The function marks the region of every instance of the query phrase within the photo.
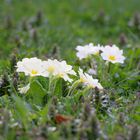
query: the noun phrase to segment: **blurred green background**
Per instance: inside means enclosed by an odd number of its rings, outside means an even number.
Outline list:
[[[140,1],[138,0],[85,0],[23,0],[1,0],[0,5],[0,67],[5,67],[5,65],[8,65],[8,61],[12,53],[17,53],[20,58],[26,57],[37,56],[43,58],[49,54],[55,47],[60,49],[61,58],[71,61],[76,58],[75,53],[75,47],[80,44],[83,45],[92,42],[96,44],[116,44],[119,46],[121,42],[124,38],[125,43],[136,46],[139,42],[139,26],[140,20],[139,15]]]

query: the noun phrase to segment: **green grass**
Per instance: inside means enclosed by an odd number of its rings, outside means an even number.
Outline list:
[[[16,139],[20,140],[37,139],[82,139],[113,139],[111,140],[125,139],[132,140],[133,138],[138,139],[138,135],[140,120],[140,110],[139,103],[140,95],[137,94],[140,90],[140,45],[140,16],[138,25],[129,26],[130,23],[136,22],[134,19],[134,15],[139,12],[140,0],[129,0],[125,1],[119,0],[114,1],[110,0],[46,0],[26,0],[22,1],[14,0],[2,0],[0,6],[0,70],[1,78],[5,72],[8,77],[7,77],[4,84],[0,79],[0,139],[8,140],[12,140]],[[81,95],[81,91],[77,90],[78,93],[71,97],[64,96],[67,92],[68,85],[63,81],[59,81],[53,97],[46,101],[44,101],[44,90],[42,90],[42,86],[47,89],[48,82],[44,79],[40,78],[36,81],[32,83],[32,89],[30,92],[30,96],[21,96],[15,89],[13,83],[15,76],[11,61],[12,56],[16,56],[17,61],[25,57],[37,57],[43,59],[56,57],[61,60],[65,60],[77,69],[79,65],[88,65],[85,63],[79,62],[76,56],[76,51],[75,49],[77,45],[84,45],[91,42],[104,45],[109,44],[117,44],[124,52],[126,59],[125,63],[122,65],[111,65],[110,71],[105,80],[104,76],[106,76],[105,69],[97,77],[103,85],[105,89],[105,93],[98,95],[97,91],[91,91],[85,95]],[[70,121],[66,123],[56,124],[54,116],[57,114],[62,114],[70,117]],[[28,80],[22,74],[19,79],[15,81],[16,85],[24,85]],[[127,39],[125,43],[123,44],[120,38],[121,33],[123,33]],[[39,11],[42,13],[41,21],[36,19]],[[103,100],[103,95],[107,103],[104,107]],[[104,67],[99,62],[100,70]],[[91,99],[91,95],[95,95],[95,98]],[[95,111],[94,116],[91,112]],[[93,102],[89,103],[90,99]],[[52,129],[55,127],[54,132]]]

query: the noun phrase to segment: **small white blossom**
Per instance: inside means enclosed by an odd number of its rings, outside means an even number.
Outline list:
[[[101,46],[100,48],[100,45],[95,46],[91,43],[88,44],[84,46],[77,46],[76,49],[78,52],[76,53],[77,57],[81,60],[88,57],[88,56],[93,55],[98,55],[100,51],[102,48]]]
[[[53,74],[51,75],[55,75],[58,68],[59,61],[55,59],[55,60],[48,59],[47,61],[43,61],[43,66],[45,70],[48,74],[48,75]]]
[[[123,50],[121,50],[115,45],[111,46],[106,46],[102,49],[103,53],[102,51],[101,55],[103,59],[112,63],[124,63],[125,57],[123,55]]]
[[[96,87],[101,90],[102,89],[103,89],[102,85],[98,82],[98,79],[92,79],[94,78],[90,75],[86,73],[83,73],[83,70],[81,69],[80,68],[78,72],[80,77],[80,82],[85,84],[87,86],[91,88],[95,88]]]
[[[72,66],[67,64],[66,61],[59,61],[55,59],[55,60],[48,59],[48,61],[44,61],[43,64],[44,68],[48,74],[49,75],[51,75],[63,78],[66,82],[67,81],[72,82],[72,79],[68,77],[70,76],[68,75],[76,75],[75,71],[73,69],[72,71]]]
[[[27,85],[21,88],[18,88],[19,92],[22,94],[26,94],[30,88],[30,84]]]
[[[56,127],[51,126],[53,127],[48,127],[48,131],[52,132],[56,130]]]
[[[27,77],[28,75],[31,76],[47,76],[47,72],[46,74],[43,66],[42,60],[35,57],[32,58],[25,58],[21,61],[18,62],[16,68],[17,66],[17,72],[24,72]]]
[[[90,69],[89,68],[88,73],[92,75],[96,75],[97,74],[96,70],[92,69]]]

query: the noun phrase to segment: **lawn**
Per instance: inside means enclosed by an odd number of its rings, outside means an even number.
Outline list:
[[[1,0],[0,5],[0,140],[52,140],[61,140],[65,139],[72,140],[139,140],[140,138],[140,48],[140,0],[129,0],[125,1],[119,0],[114,1],[110,0],[26,0],[22,1],[18,0]],[[73,81],[72,83],[68,78],[61,74],[51,75],[37,75],[37,72],[34,70],[30,73],[24,71],[18,70],[18,62],[23,62],[24,58],[33,58],[38,57],[36,67],[48,66],[48,59],[53,62],[57,58],[56,70],[63,68],[63,72],[69,66],[63,64],[64,60],[71,66],[74,73],[69,76]],[[78,59],[76,47],[87,45],[92,42],[96,47],[99,43],[102,46],[110,46],[109,52],[113,48],[113,44],[123,51],[123,55],[125,59],[123,63],[112,63],[115,58],[111,56],[111,61],[105,60],[102,56],[102,48],[97,55],[91,55],[83,59]],[[83,69],[83,74],[87,73],[100,82],[103,88],[100,90],[101,86],[94,87],[93,85],[81,84],[84,80],[79,83],[80,72],[79,68]],[[34,67],[33,63],[29,63],[26,59],[25,64],[28,67]],[[31,85],[28,90],[22,88],[27,85]],[[52,66],[49,70],[50,74],[52,71]],[[95,70],[91,72],[88,70]]]

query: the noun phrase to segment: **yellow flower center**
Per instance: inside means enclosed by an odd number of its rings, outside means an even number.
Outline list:
[[[113,56],[109,56],[109,60],[113,60],[112,61],[116,60],[116,57],[112,55]]]
[[[47,71],[51,73],[53,73],[55,69],[55,67],[53,66],[49,66],[51,67],[48,67]]]
[[[80,77],[80,82],[82,83],[86,82],[86,79],[82,77]]]
[[[36,75],[38,72],[36,70],[32,70],[31,73],[32,75]]]
[[[95,88],[95,86],[91,84],[89,84],[89,88]]]
[[[62,78],[64,77],[64,74],[62,73],[61,72],[58,76]]]
[[[99,51],[98,50],[95,54],[95,55],[99,55]]]

